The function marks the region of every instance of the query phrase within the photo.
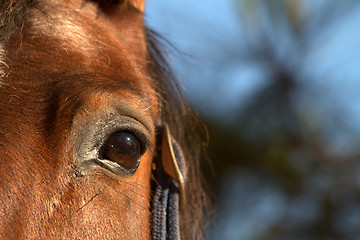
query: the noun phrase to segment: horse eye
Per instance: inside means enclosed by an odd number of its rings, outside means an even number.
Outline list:
[[[139,139],[133,134],[129,132],[116,132],[109,137],[106,141],[102,148],[101,154],[103,159],[106,159],[114,162],[118,164],[124,168],[132,170],[137,168],[140,162],[140,158],[142,153],[142,148]]]

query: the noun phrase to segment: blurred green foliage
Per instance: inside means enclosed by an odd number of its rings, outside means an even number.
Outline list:
[[[333,1],[310,13],[306,1],[278,0],[267,1],[263,0],[239,0],[239,20],[246,30],[243,37],[248,44],[241,61],[252,61],[265,66],[268,84],[258,90],[245,105],[236,114],[235,119],[227,123],[206,119],[210,135],[209,156],[212,161],[213,166],[204,166],[211,186],[219,196],[219,220],[225,208],[232,208],[237,211],[222,194],[227,193],[221,189],[227,189],[225,185],[235,179],[228,177],[235,174],[244,182],[258,186],[249,192],[234,188],[228,198],[240,199],[238,221],[228,217],[228,222],[219,222],[209,232],[209,239],[216,239],[226,236],[230,239],[261,239],[343,239],[356,240],[360,234],[360,166],[358,159],[360,150],[346,151],[335,151],[329,143],[333,132],[341,123],[342,119],[336,111],[330,113],[334,121],[328,122],[327,116],[321,114],[324,106],[315,101],[303,101],[313,98],[311,89],[303,90],[308,87],[307,82],[299,77],[306,51],[312,50],[311,46],[318,33],[326,26],[339,22],[356,5],[360,4],[356,1]],[[273,218],[260,227],[261,218],[254,217],[254,226],[247,230],[240,228],[241,218],[250,221],[251,216],[239,216],[243,213],[257,209],[256,204],[244,203],[242,199],[254,196],[265,196],[268,189],[275,189],[271,194],[278,196],[284,203],[278,217]],[[292,42],[288,57],[283,57],[279,52],[279,45],[284,44],[284,38]],[[229,224],[239,224],[239,231],[247,231],[247,235],[236,234],[236,228],[232,237],[224,232]],[[343,134],[354,135],[353,139],[359,139],[356,131],[350,129]],[[236,173],[239,168],[241,173],[249,173],[248,180]],[[262,184],[253,184],[255,178]],[[265,195],[255,195],[263,191]],[[306,219],[300,221],[298,215]],[[322,81],[325,89],[326,81]],[[327,106],[331,109],[332,102]]]

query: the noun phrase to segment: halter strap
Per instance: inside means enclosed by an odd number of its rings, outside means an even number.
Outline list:
[[[180,203],[183,204],[185,200],[184,178],[185,168],[185,160],[180,147],[171,136],[167,125],[165,125],[163,129],[161,144],[161,160],[156,163],[157,165],[153,172],[153,192],[154,190],[152,201],[152,239],[157,240],[179,240],[180,238],[179,217]]]

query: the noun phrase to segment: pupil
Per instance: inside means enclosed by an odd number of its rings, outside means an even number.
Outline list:
[[[136,149],[137,146],[135,145],[134,140],[129,137],[122,137],[121,139],[119,135],[119,141],[118,145],[113,145],[114,150],[119,151],[117,152],[127,154],[131,154],[135,153]]]
[[[104,145],[103,150],[103,158],[117,163],[123,167],[128,169],[132,169],[138,166],[139,162],[139,159],[141,155],[141,147],[140,143],[138,139],[134,134],[127,132],[117,132],[110,136]]]

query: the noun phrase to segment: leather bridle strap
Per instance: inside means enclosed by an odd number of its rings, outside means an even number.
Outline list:
[[[152,190],[153,188],[152,205],[152,239],[157,240],[176,240],[180,239],[179,215],[180,207],[180,203],[184,203],[185,199],[184,184],[185,162],[180,146],[176,142],[171,136],[167,126],[165,125],[163,129],[163,136],[161,142],[161,153],[157,162],[156,163],[156,167],[153,171],[153,183]]]
[[[179,226],[179,194],[178,189],[175,185],[175,183],[165,172],[160,169],[156,169],[156,178],[158,183],[156,187],[155,187],[152,204],[153,206],[153,211],[152,215],[153,219],[152,224],[152,239],[157,240],[175,240],[180,239]]]

